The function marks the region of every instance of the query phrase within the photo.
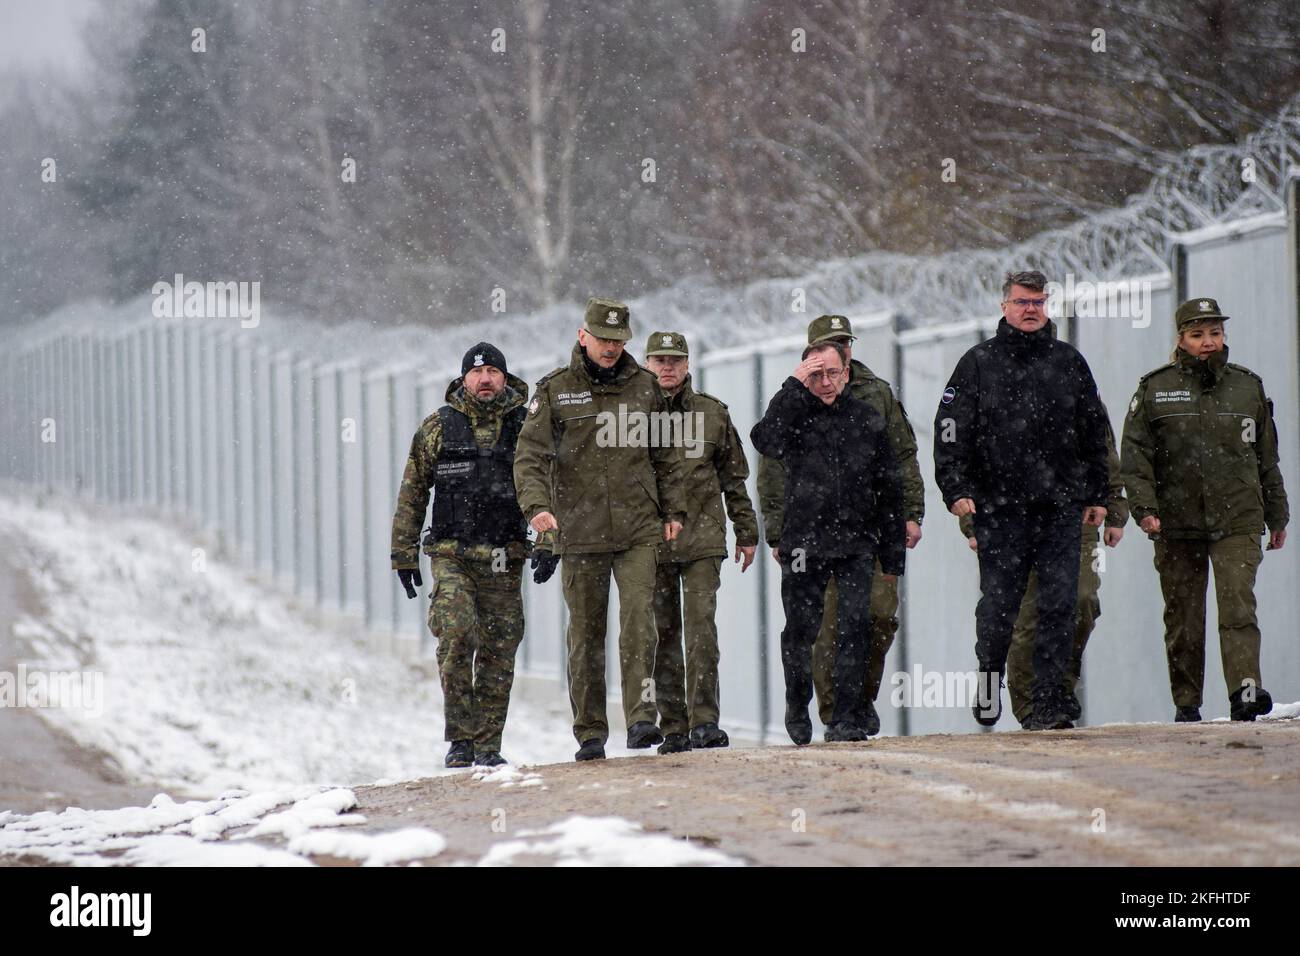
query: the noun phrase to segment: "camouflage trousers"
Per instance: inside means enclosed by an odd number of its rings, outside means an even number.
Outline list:
[[[1260,686],[1260,633],[1256,612],[1255,579],[1262,560],[1261,542],[1257,536],[1245,534],[1226,537],[1216,542],[1156,539],[1154,563],[1160,577],[1164,601],[1165,645],[1174,706],[1202,706],[1206,632],[1206,598],[1209,569],[1212,564],[1218,613],[1219,641],[1225,681],[1230,695],[1249,680]]]
[[[665,562],[658,565],[654,607],[658,641],[655,660],[655,693],[663,734],[687,734],[690,729],[719,721],[719,693],[718,682],[719,648],[715,616],[722,558],[707,557],[695,561]]]
[[[1030,571],[1026,589],[1013,629],[1011,645],[1008,653],[1006,677],[1013,715],[1023,725],[1033,713],[1031,686],[1034,676],[1033,661],[1034,643],[1038,626],[1038,584],[1036,571]],[[1101,611],[1099,596],[1100,578],[1095,566],[1100,538],[1098,527],[1084,525],[1081,534],[1080,565],[1074,634],[1066,682],[1067,692],[1074,694],[1081,676],[1082,656]]]
[[[624,715],[627,726],[643,721],[655,722],[656,710],[653,676],[656,641],[653,605],[656,568],[656,545],[647,543],[616,552],[564,554],[560,562],[564,598],[570,615],[566,635],[567,667],[574,737],[580,744],[590,739],[608,741],[606,705],[606,629],[611,575],[617,585],[619,601],[619,664]]]
[[[476,751],[499,751],[513,683],[516,653],[525,629],[521,587],[522,559],[508,559],[503,570],[493,570],[493,562],[452,556],[433,556],[430,560],[434,588],[428,616],[429,628],[438,640],[436,656],[443,691],[446,741],[472,739]]]
[[[866,681],[864,688],[864,702],[874,702],[882,682],[885,658],[894,640],[899,624],[897,617],[899,594],[897,580],[887,581],[878,560],[873,571],[870,599]],[[814,688],[816,692],[819,716],[823,724],[830,724],[834,706],[834,671],[837,600],[838,594],[834,577],[826,588],[822,622],[812,650]]]

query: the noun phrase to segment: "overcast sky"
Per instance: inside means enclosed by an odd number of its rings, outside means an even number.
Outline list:
[[[80,76],[84,59],[82,28],[89,15],[98,5],[99,0],[0,0],[0,74],[22,73],[52,78],[71,79]]]

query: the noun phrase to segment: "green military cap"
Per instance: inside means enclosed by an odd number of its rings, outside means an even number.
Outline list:
[[[1200,322],[1218,322],[1227,320],[1229,316],[1222,314],[1216,300],[1212,298],[1194,298],[1183,302],[1177,309],[1175,315],[1175,322],[1177,331],[1181,332],[1187,327]]]
[[[645,353],[647,357],[652,355],[671,356],[689,356],[688,348],[685,336],[678,332],[658,331],[651,334],[648,339]]]
[[[809,345],[828,340],[843,338],[855,339],[849,319],[842,315],[821,315],[812,321],[808,328],[807,340]]]
[[[593,297],[586,303],[584,326],[589,333],[599,338],[625,341],[631,338],[629,306],[615,300]]]

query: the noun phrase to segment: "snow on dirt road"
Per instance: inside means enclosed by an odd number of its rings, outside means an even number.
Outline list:
[[[945,864],[1298,865],[1300,854],[1300,705],[1278,705],[1275,719],[1251,723],[1109,725],[1071,731],[884,738],[865,743],[642,755],[574,765],[567,719],[516,702],[504,744],[517,766],[492,772],[443,770],[439,692],[430,675],[365,646],[346,622],[329,622],[211,552],[203,572],[193,570],[192,551],[203,539],[148,516],[101,515],[68,500],[0,495],[0,541],[8,568],[0,602],[0,667],[102,674],[102,690],[82,707],[0,708],[0,862],[11,864],[144,865],[528,865]]]

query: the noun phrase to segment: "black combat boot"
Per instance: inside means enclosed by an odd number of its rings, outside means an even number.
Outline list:
[[[977,682],[975,700],[972,706],[973,717],[979,725],[989,727],[995,726],[1001,716],[1001,689],[1003,685],[1002,672],[981,668],[976,672]]]
[[[505,759],[497,750],[490,751],[476,752],[474,758],[473,762],[476,766],[493,767],[500,766],[508,763]]]
[[[1065,693],[1063,701],[1065,712],[1071,721],[1077,721],[1081,718],[1082,712],[1082,707],[1075,693],[1071,692]]]
[[[880,734],[881,729],[881,721],[873,702],[867,701],[865,708],[865,720],[863,728],[866,735],[870,737]]]
[[[1200,722],[1202,719],[1199,708],[1194,706],[1177,706],[1174,722]]]
[[[1270,712],[1272,708],[1272,699],[1270,694],[1261,687],[1254,687],[1254,701],[1246,699],[1247,687],[1241,687],[1230,695],[1230,716],[1232,721],[1254,721],[1257,716],[1261,716]]]
[[[472,740],[453,740],[445,759],[445,766],[449,768],[463,768],[471,766],[474,761],[474,753]]]
[[[690,730],[690,741],[692,748],[700,749],[715,748],[724,748],[729,746],[729,738],[725,731],[721,730],[716,723],[704,723]]]
[[[582,742],[580,748],[575,755],[575,761],[602,760],[606,757],[603,743],[599,739],[593,738]]]
[[[646,749],[653,745],[662,743],[664,738],[658,727],[654,723],[647,721],[637,721],[629,728],[627,735],[627,748],[632,749]]]
[[[1073,729],[1073,724],[1068,712],[1068,707],[1065,702],[1066,693],[1060,690],[1052,690],[1038,693],[1034,698],[1032,714],[1024,726],[1029,731],[1064,729]]]
[[[806,745],[810,743],[812,738],[812,726],[806,705],[802,708],[787,704],[785,715],[785,726],[792,741],[797,745]]]
[[[833,722],[826,729],[824,737],[826,742],[855,742],[867,740],[867,736],[864,729],[847,722]]]
[[[657,747],[657,753],[661,755],[686,752],[692,749],[692,743],[690,738],[683,734],[670,733],[665,736],[663,742]]]

